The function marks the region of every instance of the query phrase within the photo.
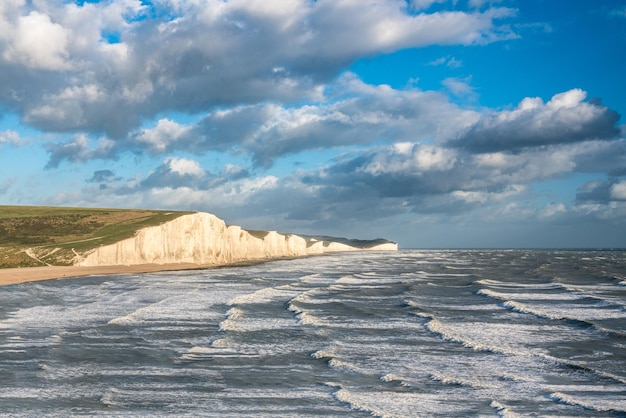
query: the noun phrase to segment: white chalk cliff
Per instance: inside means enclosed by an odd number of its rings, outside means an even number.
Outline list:
[[[387,242],[365,248],[359,248],[342,243],[308,239],[292,234],[280,234],[274,231],[254,235],[238,226],[227,226],[224,221],[209,213],[195,213],[181,216],[158,226],[141,229],[132,237],[110,245],[105,245],[89,251],[76,260],[75,265],[84,266],[159,264],[191,263],[201,265],[224,265],[246,261],[310,255],[341,251],[382,250],[397,250],[397,243]]]

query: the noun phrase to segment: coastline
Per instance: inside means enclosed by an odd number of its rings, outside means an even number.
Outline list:
[[[161,264],[110,265],[92,266],[52,266],[5,268],[0,268],[0,286],[5,286],[24,283],[53,280],[77,278],[98,275],[116,275],[149,273],[169,271],[200,270],[250,266],[278,260],[285,260],[318,256],[323,256],[323,254],[315,255],[289,256],[243,260],[222,264],[173,263]]]
[[[75,278],[94,275],[148,273],[153,272],[184,270],[203,269],[218,266],[212,266],[189,263],[177,263],[173,264],[151,264],[129,265],[87,266],[50,266],[0,269],[0,286],[32,282],[70,278]]]

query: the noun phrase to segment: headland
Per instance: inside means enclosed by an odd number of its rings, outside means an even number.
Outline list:
[[[349,251],[397,251],[397,244],[384,239],[360,240],[322,236],[303,236],[272,231],[246,230],[236,225],[228,225],[221,219],[209,213],[135,210],[0,206],[0,285],[102,274],[140,273],[171,270],[197,269],[253,263],[283,258],[291,258]]]

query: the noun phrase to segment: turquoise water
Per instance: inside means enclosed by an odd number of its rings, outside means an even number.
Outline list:
[[[82,278],[0,287],[0,416],[347,416],[431,417],[504,416],[568,416],[613,417],[626,416],[626,253],[615,251],[437,251],[433,250],[343,254],[272,262],[249,267]]]

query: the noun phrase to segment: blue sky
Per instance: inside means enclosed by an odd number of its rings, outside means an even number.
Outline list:
[[[626,3],[622,1],[509,0],[143,0],[73,1],[63,0],[4,0],[0,5],[0,204],[173,209],[206,211],[246,228],[366,238],[386,237],[406,248],[456,247],[626,247],[626,132],[622,115],[626,110]]]

